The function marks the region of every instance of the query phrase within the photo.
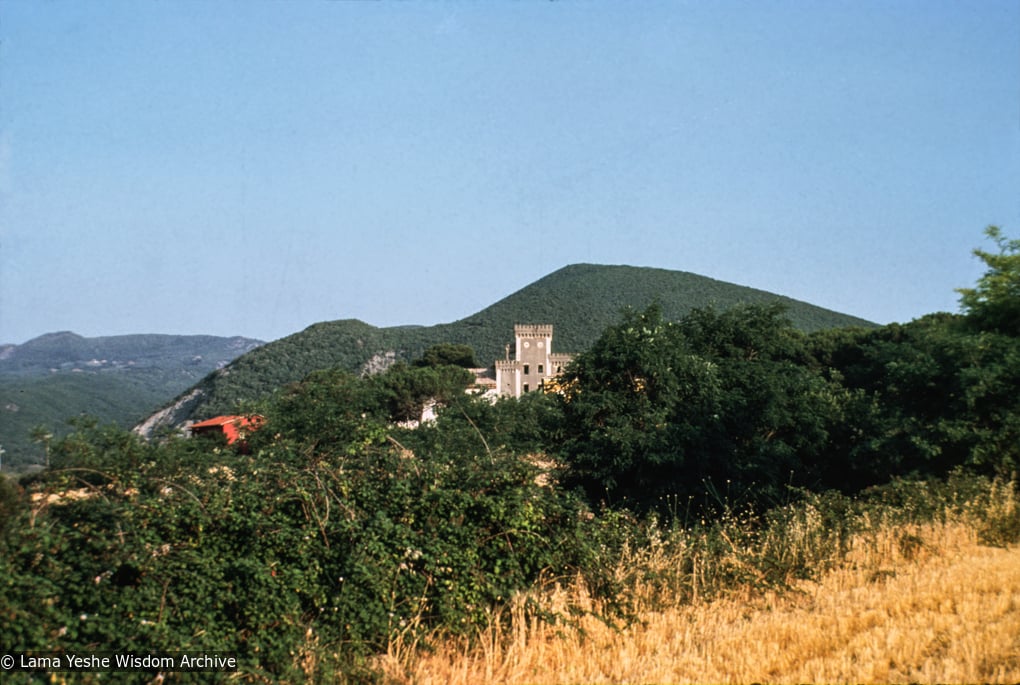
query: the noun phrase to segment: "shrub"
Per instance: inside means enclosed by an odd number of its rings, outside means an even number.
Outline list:
[[[124,457],[135,449],[131,441],[102,440],[105,469],[84,488],[75,468],[49,471],[33,487],[55,493],[86,490],[82,497],[58,496],[37,511],[19,510],[0,545],[3,591],[1,605],[7,649],[77,650],[97,645],[148,651],[198,649],[234,653],[247,671],[272,679],[300,679],[308,643],[314,644],[316,673],[356,673],[369,655],[384,649],[395,632],[441,630],[468,635],[485,623],[493,608],[544,578],[573,574],[585,567],[592,552],[581,502],[562,491],[536,483],[537,467],[506,452],[412,454],[394,441],[357,442],[360,436],[343,433],[339,450],[317,438],[301,441],[276,433],[249,456],[223,449],[195,455],[196,441],[171,441],[153,450],[155,458],[132,467]],[[91,455],[101,448],[85,434],[67,438],[80,453]]]

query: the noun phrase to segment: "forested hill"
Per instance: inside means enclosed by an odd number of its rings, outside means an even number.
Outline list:
[[[555,325],[554,350],[566,352],[580,351],[591,345],[606,327],[618,321],[621,311],[626,308],[644,309],[655,301],[659,304],[666,319],[677,320],[694,308],[714,307],[722,310],[739,303],[761,303],[780,302],[787,306],[787,314],[795,327],[807,332],[823,329],[853,326],[875,326],[871,322],[779,295],[686,272],[644,267],[577,264],[560,269],[473,315],[451,324],[435,327],[449,334],[450,341],[470,344],[477,350],[480,362],[489,363],[502,353],[506,342],[513,342],[512,328],[515,323],[551,323]]]
[[[43,448],[32,441],[31,434],[37,430],[59,436],[69,431],[68,420],[83,414],[128,428],[181,392],[240,355],[262,345],[261,341],[248,338],[198,335],[131,335],[88,337],[65,331],[45,334],[19,345],[0,345],[0,438],[6,467],[41,460]]]
[[[299,380],[313,370],[337,366],[357,373],[380,370],[395,361],[416,359],[428,346],[443,342],[461,343],[474,347],[479,365],[490,365],[504,354],[505,345],[512,342],[515,323],[550,323],[554,325],[554,352],[578,352],[590,346],[607,326],[617,321],[623,308],[641,309],[658,302],[666,319],[677,319],[693,308],[715,307],[722,310],[738,303],[783,302],[794,325],[804,331],[851,326],[874,326],[870,322],[785,297],[685,272],[639,267],[580,264],[564,267],[472,315],[452,323],[426,326],[375,327],[355,319],[320,323],[241,356],[223,370],[211,374],[143,425],[142,432],[148,434],[159,427],[236,411],[241,404],[262,398],[281,386]]]
[[[41,335],[21,345],[6,345],[0,348],[0,375],[13,376],[28,376],[49,375],[63,371],[71,372],[151,369],[177,370],[189,366],[212,368],[224,365],[236,357],[261,345],[262,341],[241,337],[224,337],[204,335],[167,335],[145,334],[96,337],[85,337],[69,331]]]

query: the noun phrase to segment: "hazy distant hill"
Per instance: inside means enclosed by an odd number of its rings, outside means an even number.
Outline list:
[[[221,368],[240,355],[262,345],[261,341],[238,337],[152,335],[132,335],[86,338],[70,332],[45,334],[21,345],[0,346],[0,445],[5,450],[4,461],[7,465],[26,460],[41,449],[31,443],[29,435],[34,427],[41,425],[56,436],[67,430],[66,420],[84,413],[126,427],[131,426],[215,369]]]
[[[237,410],[238,403],[258,399],[314,370],[336,366],[358,372],[380,369],[396,360],[410,360],[420,355],[429,346],[443,341],[472,345],[481,364],[490,364],[504,355],[504,345],[513,341],[514,323],[552,323],[555,327],[553,351],[576,352],[588,348],[625,307],[643,308],[658,301],[667,318],[676,319],[696,307],[714,306],[722,309],[743,302],[784,302],[793,323],[805,331],[844,326],[873,326],[870,322],[785,297],[684,272],[639,267],[580,264],[562,268],[477,313],[453,323],[424,327],[378,328],[353,319],[321,323],[243,355],[221,371],[210,375],[142,427],[142,431]]]
[[[146,368],[175,369],[189,365],[213,368],[261,345],[262,341],[239,337],[224,337],[201,335],[125,335],[87,338],[68,331],[43,334],[21,345],[5,345],[0,351],[0,375],[45,375],[58,371],[91,371]]]

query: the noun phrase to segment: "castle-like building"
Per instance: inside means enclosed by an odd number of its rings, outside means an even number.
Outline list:
[[[510,354],[510,345],[506,345],[506,355],[504,360],[495,361],[496,391],[501,396],[510,396],[519,398],[524,393],[541,389],[544,383],[558,375],[572,359],[572,354],[552,352],[553,327],[551,324],[514,325],[515,345],[513,359]]]

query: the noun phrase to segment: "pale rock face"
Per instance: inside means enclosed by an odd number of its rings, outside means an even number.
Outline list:
[[[373,375],[384,372],[398,361],[395,351],[390,350],[383,353],[377,353],[362,366],[361,373],[362,376],[366,376]]]
[[[147,439],[152,437],[156,430],[165,426],[173,426],[179,422],[178,418],[184,411],[189,406],[200,400],[205,394],[201,388],[194,388],[192,391],[171,405],[155,413],[133,428],[133,432]]]

